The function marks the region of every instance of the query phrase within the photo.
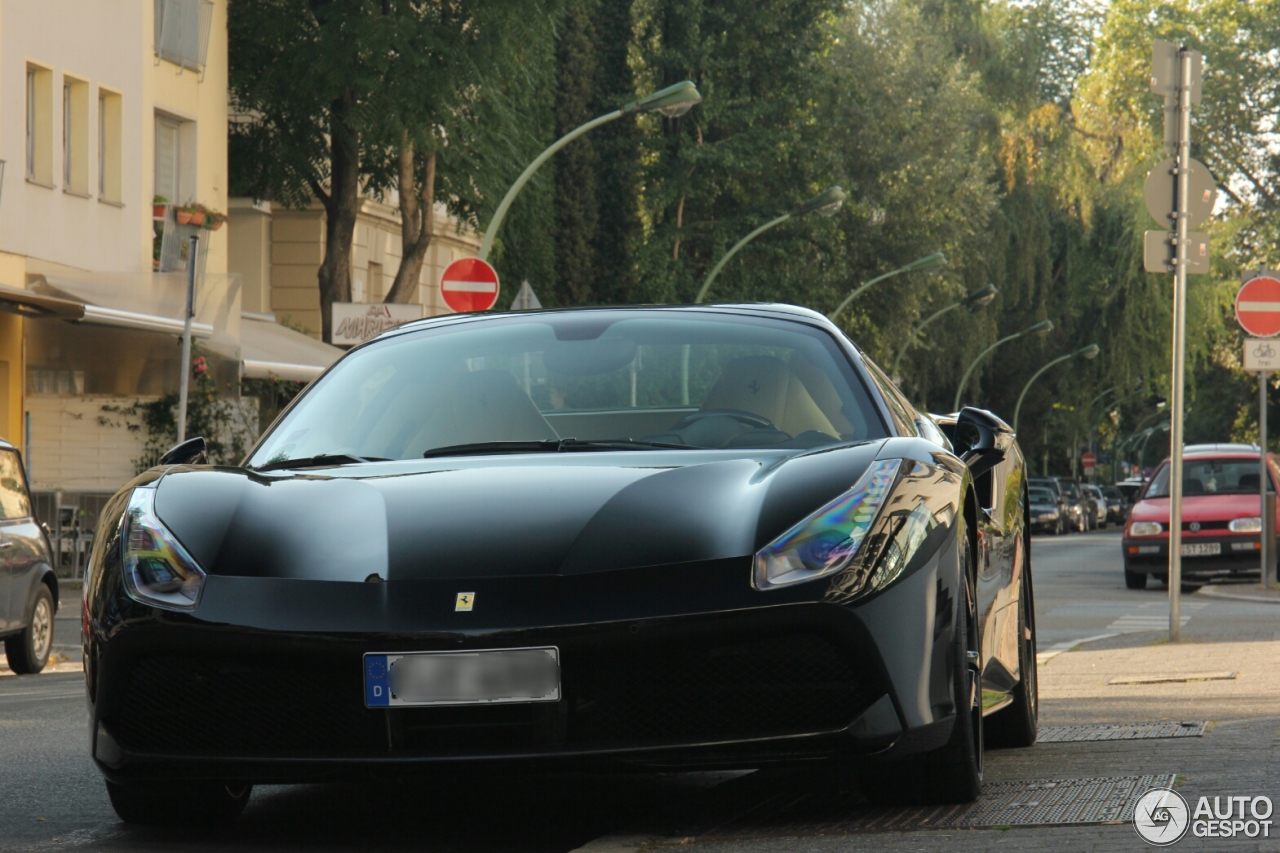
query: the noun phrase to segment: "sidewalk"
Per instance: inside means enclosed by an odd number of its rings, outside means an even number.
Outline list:
[[[1198,594],[1210,598],[1263,603],[1280,604],[1280,587],[1264,589],[1258,584],[1209,584],[1202,588]]]

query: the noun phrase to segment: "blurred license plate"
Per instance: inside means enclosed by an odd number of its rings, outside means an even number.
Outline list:
[[[1182,544],[1181,549],[1182,556],[1215,556],[1221,554],[1221,543],[1215,542],[1210,543],[1196,543]]]
[[[366,707],[482,704],[524,702],[551,702],[560,700],[560,675],[557,647],[543,647],[461,652],[440,652],[368,654],[363,657]]]

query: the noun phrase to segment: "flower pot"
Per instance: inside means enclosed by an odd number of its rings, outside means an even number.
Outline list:
[[[195,211],[190,214],[190,224],[197,226],[203,225],[207,214],[203,211]]]
[[[153,204],[153,217],[157,219],[164,219],[166,212],[166,204]]]
[[[210,230],[215,231],[219,230],[223,223],[223,220],[219,219],[219,220],[214,221],[208,226]]]
[[[176,222],[180,225],[187,225],[193,223],[193,214],[189,211],[184,211],[180,210],[175,213]]]

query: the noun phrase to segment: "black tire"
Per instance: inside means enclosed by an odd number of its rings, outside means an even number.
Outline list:
[[[1127,589],[1140,590],[1146,589],[1148,582],[1149,575],[1145,572],[1132,572],[1126,569],[1124,573],[1125,577],[1125,585]]]
[[[1021,680],[1012,692],[1013,700],[1011,704],[987,717],[984,722],[985,745],[998,748],[1019,748],[1032,746],[1036,741],[1038,730],[1038,675],[1036,659],[1036,639],[1033,596],[1030,572],[1024,567],[1020,590],[1018,621],[1019,665]]]
[[[142,825],[187,824],[215,825],[233,821],[243,812],[252,791],[252,785],[212,781],[177,784],[154,783],[134,784],[123,784],[105,780],[106,787],[113,808],[123,822]]]
[[[1203,584],[1193,583],[1180,583],[1180,589],[1183,594],[1192,594],[1198,591],[1202,588]]]
[[[960,546],[960,577],[964,584],[964,597],[957,609],[957,618],[953,635],[952,688],[957,712],[951,735],[946,745],[931,752],[873,766],[867,774],[863,792],[873,802],[892,805],[962,803],[975,801],[981,792],[983,773],[983,729],[981,679],[981,649],[975,612],[976,601],[967,530]]]
[[[54,610],[52,594],[46,584],[40,583],[27,616],[27,624],[21,633],[5,639],[5,652],[10,669],[17,674],[38,674],[47,664],[52,648],[54,625]]]

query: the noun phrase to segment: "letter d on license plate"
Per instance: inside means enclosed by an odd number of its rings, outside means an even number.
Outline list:
[[[367,707],[450,705],[559,701],[560,695],[560,678],[557,647],[542,647],[456,652],[432,652],[369,654],[364,655],[365,703]]]

